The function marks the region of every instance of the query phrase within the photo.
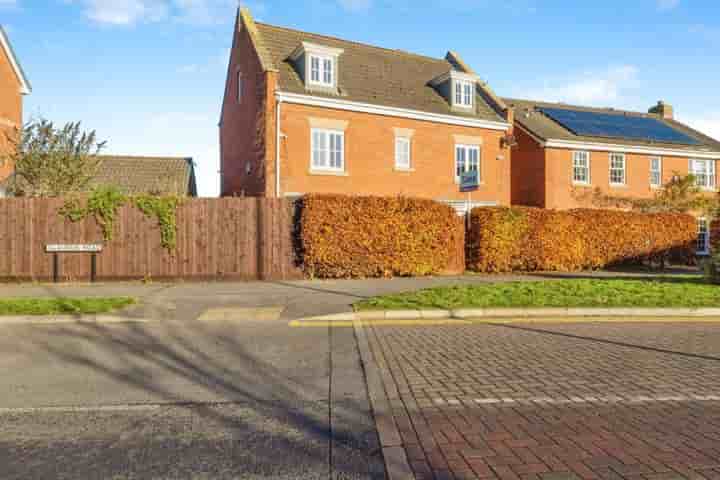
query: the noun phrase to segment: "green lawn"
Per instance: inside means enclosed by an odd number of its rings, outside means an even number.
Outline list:
[[[474,308],[549,307],[720,307],[720,286],[708,284],[697,278],[684,278],[674,279],[667,278],[652,280],[580,279],[527,282],[494,283],[432,288],[418,291],[372,298],[355,304],[355,310],[399,310]]]
[[[117,297],[101,298],[63,298],[59,299],[33,298],[8,298],[0,299],[0,315],[42,315],[65,314],[93,314],[106,313],[135,303],[134,299],[126,297]]]

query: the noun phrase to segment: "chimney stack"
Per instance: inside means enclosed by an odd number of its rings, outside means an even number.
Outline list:
[[[664,119],[674,119],[674,114],[673,107],[669,104],[665,103],[664,101],[660,100],[657,104],[648,110],[649,113],[657,115]]]

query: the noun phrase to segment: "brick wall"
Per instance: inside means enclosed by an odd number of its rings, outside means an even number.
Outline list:
[[[7,153],[7,147],[6,134],[10,133],[13,129],[22,125],[22,96],[20,93],[20,83],[12,67],[4,49],[0,48],[0,155]],[[12,172],[13,166],[6,162],[0,162],[0,179],[4,179]]]
[[[258,57],[252,47],[247,30],[238,31],[236,27],[228,72],[220,132],[222,195],[227,196],[266,196],[266,165],[268,161],[267,126],[273,111],[265,109],[269,101],[267,91],[274,91],[274,75],[263,73]],[[242,100],[238,103],[238,72],[242,72]],[[249,164],[249,174],[247,170]]]
[[[515,134],[518,144],[512,151],[511,156],[512,196],[512,204],[539,207],[545,207],[545,193],[546,189],[545,176],[545,150],[527,134],[522,130],[516,127]]]
[[[610,165],[610,156],[609,152],[590,151],[590,170],[591,184],[587,186],[577,186],[572,183],[572,151],[560,149],[546,149],[546,183],[545,207],[561,209],[589,206],[586,202],[579,201],[582,197],[582,192],[594,189],[598,187],[604,192],[617,196],[630,196],[640,198],[650,198],[655,194],[650,185],[650,155],[626,154],[626,184],[622,186],[611,186],[609,177]],[[669,181],[674,174],[687,175],[689,171],[689,159],[682,157],[668,157],[662,157],[662,169],[663,183]]]
[[[401,195],[438,199],[465,199],[454,179],[455,143],[463,143],[464,139],[457,140],[455,136],[479,138],[482,143],[481,166],[482,185],[472,196],[473,201],[491,201],[508,205],[510,201],[510,160],[508,150],[501,148],[501,139],[506,132],[440,124],[430,122],[292,104],[282,104],[281,129],[284,136],[281,146],[281,191],[285,194],[309,192],[384,195]],[[311,160],[311,121],[345,121],[345,175],[325,175],[310,172]],[[411,171],[395,170],[395,129],[412,130],[411,151]]]

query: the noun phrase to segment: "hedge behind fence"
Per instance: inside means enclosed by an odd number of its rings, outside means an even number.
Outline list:
[[[683,214],[646,214],[609,210],[583,209],[564,211],[515,207],[511,208],[475,208],[471,214],[471,226],[468,235],[468,269],[480,272],[533,271],[568,271],[599,268],[624,262],[660,258],[671,253],[692,256],[694,252],[694,243],[697,233],[697,222],[692,216]]]
[[[464,230],[462,221],[451,207],[434,201],[399,197],[365,197],[334,195],[310,195],[303,198],[301,228],[302,254],[306,273],[311,277],[332,278],[414,276],[444,273],[461,273],[464,269]]]

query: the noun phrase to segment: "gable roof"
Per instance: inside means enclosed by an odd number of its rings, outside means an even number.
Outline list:
[[[16,75],[21,86],[21,93],[24,95],[30,94],[32,90],[30,83],[25,74],[17,58],[7,35],[1,24],[0,26],[0,45],[4,50]]]
[[[684,152],[689,155],[695,153],[717,153],[720,157],[720,142],[694,129],[675,120],[663,118],[655,114],[614,109],[610,108],[597,108],[548,102],[505,98],[504,101],[515,110],[515,122],[523,129],[542,142],[551,143],[556,141],[579,142],[593,144],[601,144],[658,149],[664,149],[680,153]],[[589,136],[577,135],[538,110],[542,107],[587,112],[591,112],[628,117],[653,118],[682,133],[687,135],[699,143],[695,145],[685,145],[674,143],[663,143],[650,140],[627,138]]]
[[[173,157],[152,157],[130,156],[100,155],[100,160],[96,174],[90,183],[89,188],[100,186],[114,186],[128,194],[145,194],[160,193],[196,197],[197,193],[194,165],[192,158]],[[11,191],[18,187],[23,188],[15,181],[20,181],[18,177],[13,174],[0,182],[0,193]]]
[[[184,196],[197,196],[196,182],[193,162],[192,158],[172,157],[150,157],[102,155],[95,177],[91,183],[95,186],[102,185],[113,185],[129,194],[134,194],[160,192]]]
[[[453,110],[447,100],[430,84],[434,79],[452,70],[470,74],[474,73],[453,53],[443,60],[398,50],[393,50],[322,35],[252,21],[247,11],[243,11],[243,22],[248,28],[252,41],[265,68],[278,71],[278,88],[283,92],[338,99],[353,102],[497,122],[505,122],[502,102],[493,102],[493,98],[497,99],[484,82],[477,82],[481,92],[476,95],[476,112],[468,113]],[[338,81],[339,95],[327,92],[307,90],[305,85],[290,57],[302,42],[307,42],[344,50],[339,58]]]

